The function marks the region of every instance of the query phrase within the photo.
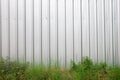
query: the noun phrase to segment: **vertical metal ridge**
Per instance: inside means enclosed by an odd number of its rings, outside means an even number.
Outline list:
[[[1,11],[2,13],[1,8],[1,0],[0,1],[0,57],[2,57],[2,28],[1,19],[2,21],[1,15]]]
[[[118,58],[117,60],[118,53],[117,50],[118,52],[118,43],[117,42],[118,36],[117,32],[118,34],[118,27],[117,29],[118,25],[118,20],[115,16],[116,20],[116,24],[115,31],[115,54],[116,52],[115,57],[116,64],[114,65],[118,65],[118,60],[117,62]],[[117,9],[117,4],[117,0],[115,0],[115,4],[113,5],[116,5],[115,8]],[[118,18],[118,9],[117,11],[116,9],[116,14]]]
[[[35,50],[34,51],[35,45],[35,43],[34,38],[35,40],[34,33],[34,26],[35,28],[34,21],[34,0],[33,1],[33,17],[32,15],[33,19],[33,66],[35,62],[35,58],[34,54]]]
[[[105,0],[103,0],[104,2],[103,1],[104,7],[104,46],[105,58],[105,62],[107,62],[106,57],[106,32],[105,19]]]
[[[89,25],[88,23],[89,29],[89,57],[91,57],[91,50],[90,45],[91,47],[90,41],[91,43],[90,36],[91,38],[90,33],[91,35],[90,31],[91,33],[90,29],[91,25],[90,27],[90,0],[88,0],[88,19]]]
[[[24,0],[24,8],[25,6],[24,13],[24,21],[25,21],[24,25],[25,29],[24,28],[25,34],[24,40],[25,38],[25,45],[24,43],[25,49],[25,63],[26,61],[26,47],[27,49],[26,42],[26,0]]]
[[[50,17],[51,19],[50,14],[50,8],[51,8],[50,4],[50,0],[48,0],[49,2],[49,7],[48,5],[49,11],[49,67],[51,64],[51,28]]]
[[[65,4],[64,2],[65,8],[65,67],[67,67],[67,52],[66,39],[66,0],[65,0]]]
[[[81,7],[81,60],[82,62],[83,54],[83,48],[82,41],[83,43],[82,38],[82,24],[83,26],[82,21],[82,0],[80,0],[81,4],[80,2],[81,6],[80,9]]]
[[[59,47],[58,40],[59,36],[58,33],[59,35],[58,28],[59,27],[58,24],[59,24],[58,21],[58,0],[56,0],[57,2],[56,7],[57,5],[57,65],[58,67],[59,59],[59,52],[58,45]]]
[[[119,7],[118,8],[119,4],[118,6],[119,1],[117,0],[116,0],[117,2],[117,17],[118,15],[117,20],[117,30],[116,28],[117,32],[116,34],[117,34],[116,46],[117,48],[116,52],[117,50],[116,54],[117,53],[116,57],[117,61],[117,66],[119,61],[117,58],[119,58],[118,55],[119,55],[118,52],[119,51],[118,48],[118,31],[119,27],[118,29],[119,25],[118,26],[119,22],[119,18],[118,20],[119,14],[118,13],[119,9],[118,11]]]
[[[113,23],[113,0],[111,0],[111,10],[112,22],[112,50],[113,62],[113,67],[115,64],[115,60],[113,59],[115,59],[114,46],[114,38],[113,40],[114,36],[114,32]]]
[[[18,40],[19,36],[18,27],[19,27],[18,22],[18,0],[17,1],[17,28],[16,26],[17,30],[16,28],[17,35],[16,39],[17,37],[17,43],[16,41],[17,45],[16,43],[17,47],[17,61],[19,61],[19,56],[18,58],[19,54],[18,47],[19,47]]]
[[[120,54],[119,49],[119,45],[120,47],[119,43],[120,43],[118,39],[119,39],[120,33],[119,35],[120,31],[120,27],[119,29],[120,23],[120,0],[118,0],[118,37],[117,41],[118,45],[118,65],[120,65],[119,60],[119,52]]]
[[[97,4],[97,0],[96,0],[96,37],[97,43],[96,41],[97,45],[96,43],[97,47],[97,63],[98,61],[98,16],[97,18],[98,14],[98,10],[97,9],[98,9]]]
[[[73,7],[72,5],[73,11],[72,10],[73,14],[73,61],[75,61],[75,57],[74,48],[75,47],[74,40],[75,36],[74,38],[74,26],[75,28],[74,23],[74,0],[72,0],[73,2]]]
[[[119,30],[118,32],[119,27],[118,29],[119,25],[119,6],[118,8],[119,4],[119,0],[117,0],[117,17],[118,15],[117,24],[117,41],[116,39],[117,47],[117,56],[115,57],[120,58],[118,57],[119,55],[119,49],[118,51],[119,47],[119,42],[118,40],[119,36],[118,38],[119,34],[118,36]],[[119,59],[117,59],[117,65],[119,65]]]
[[[43,54],[42,51],[43,53],[42,48],[42,0],[41,1],[41,64],[43,63],[42,59],[43,60],[42,58]]]
[[[8,58],[10,62],[10,0],[8,0]]]
[[[115,37],[115,42],[116,46],[115,44],[116,49],[115,47],[116,54],[115,54],[116,66],[117,64],[118,60],[117,62],[118,50],[118,40],[117,42],[118,38],[118,33],[117,35],[118,31],[118,27],[117,29],[118,23],[118,19],[115,20],[117,20],[116,23],[117,21],[115,29],[116,30],[115,33],[116,37],[115,35],[116,39]],[[116,4],[116,10],[117,9],[117,4],[117,0],[115,0],[115,4],[114,5]],[[117,12],[118,14],[118,10],[117,10],[116,11],[117,16],[118,18],[118,16]]]

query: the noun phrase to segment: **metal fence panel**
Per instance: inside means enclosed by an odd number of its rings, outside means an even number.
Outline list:
[[[81,61],[82,58],[87,56],[93,59],[94,62],[107,62],[109,65],[114,64],[120,64],[119,60],[120,54],[120,1],[118,0],[0,0],[0,55],[4,58],[8,57],[11,60],[18,60],[22,62],[27,61],[31,63],[39,64],[43,62],[46,65],[57,63],[64,67],[68,67],[70,64],[71,60],[77,62]]]

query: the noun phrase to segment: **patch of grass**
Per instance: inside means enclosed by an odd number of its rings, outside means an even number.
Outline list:
[[[73,62],[72,61],[70,69],[66,69],[62,68],[59,66],[53,65],[47,68],[42,64],[39,66],[29,66],[29,64],[27,63],[22,63],[11,61],[7,60],[9,59],[4,60],[3,58],[0,58],[0,80],[120,80],[120,67],[118,66],[110,67],[106,65],[108,64],[104,63],[93,63],[93,61],[89,58],[87,57],[83,59],[82,62],[77,63]]]
[[[77,64],[73,62],[73,65],[71,69],[76,72],[78,72],[76,73],[80,76],[78,77],[79,79],[77,80],[106,80],[107,71],[107,67],[106,63],[102,63],[96,64],[93,63],[92,60],[87,57],[86,57],[81,63]]]
[[[17,80],[15,79],[20,80],[26,80],[25,77],[25,72],[28,67],[28,64],[26,63],[19,63],[15,61],[12,62],[7,59],[5,60],[2,58],[0,58],[0,80]]]

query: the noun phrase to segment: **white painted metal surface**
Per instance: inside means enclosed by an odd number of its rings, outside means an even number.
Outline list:
[[[39,64],[43,62],[46,65],[57,63],[64,67],[68,67],[70,64],[71,60],[76,62],[81,61],[82,57],[86,57],[87,56],[93,59],[94,62],[106,62],[111,65],[112,64],[120,64],[119,60],[120,58],[120,1],[118,0],[0,0],[0,55],[4,58],[9,57],[11,61],[12,60],[18,60],[22,62],[24,61],[28,61],[31,63]]]

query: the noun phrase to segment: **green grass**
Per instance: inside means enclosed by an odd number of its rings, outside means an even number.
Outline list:
[[[46,68],[43,64],[39,66],[29,66],[29,64],[28,63],[24,63],[12,62],[13,61],[9,62],[8,60],[3,60],[5,59],[0,58],[0,80],[120,80],[120,67],[116,66],[112,67],[113,66],[109,66],[105,63],[93,63],[93,61],[87,57],[83,59],[82,62],[80,62],[76,64],[75,62],[71,62],[71,65],[69,69],[61,68],[60,66],[56,66],[52,65],[51,67]]]

